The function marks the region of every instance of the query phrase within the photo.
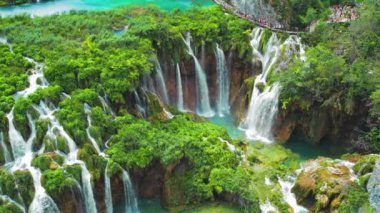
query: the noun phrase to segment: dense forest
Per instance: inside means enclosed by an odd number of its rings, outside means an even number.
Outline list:
[[[0,18],[0,212],[118,212],[115,207],[121,204],[124,212],[138,212],[137,200],[158,197],[164,207],[173,211],[180,211],[207,203],[228,202],[239,212],[378,212],[380,191],[380,66],[380,2],[365,0],[357,5],[358,19],[349,22],[329,23],[330,7],[337,4],[355,6],[353,1],[277,1],[267,2],[289,26],[310,30],[294,36],[259,28],[250,22],[228,13],[218,6],[185,10],[164,11],[156,7],[124,7],[103,11],[72,11],[44,17],[32,17],[26,14]],[[248,118],[255,98],[279,90],[278,100],[264,109],[274,108],[273,127],[269,126],[273,141],[269,144],[231,136],[225,128],[199,115],[199,96],[204,90],[198,88],[204,71],[210,105],[217,106],[221,79],[218,72],[229,69],[229,95],[230,113],[237,127]],[[285,147],[297,134],[316,146],[334,144],[345,148],[344,155],[336,158],[325,156],[303,160],[301,154]],[[180,100],[178,82],[183,82],[184,100]],[[261,70],[266,70],[267,78],[259,82]],[[0,6],[22,2],[0,1]],[[185,104],[189,110],[180,109]]]

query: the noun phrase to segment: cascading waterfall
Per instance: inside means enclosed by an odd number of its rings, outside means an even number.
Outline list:
[[[183,89],[181,76],[180,67],[178,63],[176,65],[176,71],[177,89],[177,106],[178,110],[183,111],[185,111],[184,102],[183,93]]]
[[[107,163],[104,176],[105,184],[105,196],[106,212],[109,213],[113,213],[113,206],[112,195],[111,186],[110,177],[108,175],[108,167],[109,163],[107,160]]]
[[[25,213],[26,211],[24,207],[25,206],[23,206],[17,202],[11,199],[9,196],[3,195],[0,194],[0,200],[2,200],[12,204],[16,206],[20,210]],[[0,192],[1,194],[1,189]]]
[[[34,106],[34,109],[40,113],[40,119],[45,119],[49,120],[50,124],[48,132],[53,132],[53,134],[58,134],[64,138],[69,148],[69,152],[66,157],[64,164],[69,165],[78,164],[81,168],[82,190],[84,201],[86,212],[89,213],[97,212],[96,205],[91,184],[91,176],[84,162],[77,159],[78,148],[77,148],[76,144],[72,138],[68,134],[61,125],[57,119],[54,115],[55,109],[50,109],[44,102],[40,102],[40,106]],[[56,141],[56,135],[54,135],[55,139]]]
[[[2,149],[5,162],[6,163],[11,162],[12,160],[11,154],[10,154],[4,140],[4,138],[3,134],[0,130],[0,145]]]
[[[219,46],[217,43],[215,53],[217,61],[217,75],[218,93],[216,109],[217,107],[217,114],[222,118],[225,114],[229,114],[230,107],[229,103],[230,85],[230,80],[229,71],[226,64],[225,55],[223,51]]]
[[[14,160],[9,168],[7,167],[12,173],[18,170],[28,170],[33,178],[35,193],[34,199],[29,207],[29,212],[37,213],[52,212],[52,213],[60,211],[53,200],[46,192],[41,183],[41,174],[40,170],[30,165],[35,155],[44,152],[44,145],[38,152],[33,152],[33,142],[36,137],[36,130],[32,116],[27,112],[27,116],[31,133],[29,138],[26,142],[20,133],[16,128],[13,121],[14,117],[14,108],[7,115],[9,125],[8,128],[9,139],[14,157]],[[91,213],[96,213],[97,211],[91,185],[91,176],[84,163],[76,158],[78,150],[75,143],[60,124],[54,115],[55,109],[50,109],[45,102],[41,101],[39,106],[33,104],[33,107],[39,115],[39,119],[43,119],[49,122],[47,134],[48,137],[52,137],[56,141],[58,135],[62,136],[66,141],[69,148],[69,153],[65,157],[65,165],[79,164],[82,169],[82,175],[83,195],[85,202],[86,212]],[[17,92],[14,96],[15,99],[24,98],[33,93],[38,89],[47,87],[48,83],[43,74],[43,64],[35,62],[35,61],[29,58],[24,58],[35,65],[28,79],[29,83],[29,87],[22,91]],[[10,44],[7,45],[11,48]]]
[[[188,54],[193,57],[193,58],[195,65],[197,88],[197,113],[202,116],[207,117],[211,117],[215,114],[212,109],[210,103],[209,94],[206,75],[202,67],[194,53],[191,46],[191,36],[189,32],[188,32],[186,36],[186,39],[183,39],[188,49]]]
[[[92,127],[91,113],[91,109],[89,105],[88,104],[84,104],[84,109],[85,113],[87,116],[88,127],[86,129],[86,133],[88,138],[98,154],[102,153],[101,152],[101,151],[98,144],[95,139],[91,136],[90,131],[91,125]]]
[[[102,105],[104,111],[107,112],[111,113],[112,116],[115,116],[115,114],[110,106],[109,101],[107,101],[107,98],[103,98],[102,96],[98,96],[99,99]]]
[[[302,53],[304,52],[299,38],[291,35],[282,45],[275,34],[273,32],[264,49],[260,52],[260,45],[264,32],[263,28],[254,28],[252,35],[251,45],[253,49],[253,54],[262,64],[262,73],[256,77],[249,107],[246,119],[241,123],[241,128],[245,130],[248,139],[257,140],[267,143],[273,142],[272,128],[278,109],[278,100],[280,92],[280,83],[275,83],[271,86],[267,85],[267,76],[272,71],[275,64],[280,64],[282,65],[287,63],[291,60],[292,56],[297,54],[297,52]],[[303,55],[298,54],[302,59]],[[281,50],[285,49],[285,53]],[[281,57],[282,61],[278,61]]]
[[[269,200],[268,198],[265,203],[260,204],[260,209],[262,213],[268,213],[279,212],[275,206],[273,206],[273,205]]]
[[[125,206],[125,213],[137,213],[139,212],[137,199],[135,195],[131,181],[128,173],[124,170],[122,170],[122,176],[124,188]]]
[[[295,178],[290,176],[286,177],[287,180],[284,180],[280,178],[278,178],[278,181],[281,187],[281,193],[282,191],[284,201],[290,205],[293,209],[294,213],[307,213],[308,211],[307,209],[302,206],[298,205],[296,199],[295,195],[291,192],[291,190],[295,184]]]
[[[141,114],[145,119],[147,117],[146,110],[146,108],[143,103],[137,91],[135,89],[134,94],[135,99],[136,103],[136,107],[137,109]]]
[[[165,80],[161,66],[157,58],[156,59],[156,79],[159,84],[160,90],[160,96],[161,94],[163,101],[166,103],[164,104],[169,104],[169,99],[166,85]]]

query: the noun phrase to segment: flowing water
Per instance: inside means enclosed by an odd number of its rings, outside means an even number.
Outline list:
[[[144,105],[137,91],[135,89],[134,94],[135,99],[136,103],[135,106],[137,110],[141,113],[141,115],[145,118],[147,117],[146,110],[146,108],[145,103]]]
[[[106,213],[113,213],[113,203],[112,196],[111,183],[110,178],[108,174],[108,170],[109,162],[108,160],[107,163],[104,175],[105,185],[105,199],[106,209]]]
[[[183,111],[185,111],[184,102],[183,93],[183,89],[181,75],[180,67],[178,63],[176,65],[176,75],[177,97],[177,106],[178,110]]]
[[[225,54],[218,44],[217,43],[215,53],[217,61],[217,76],[218,91],[217,104],[216,106],[217,110],[217,114],[221,117],[222,117],[230,112],[229,96],[230,92],[230,80],[229,71],[226,64]]]
[[[168,95],[167,88],[165,81],[164,75],[159,61],[156,58],[156,74],[155,79],[156,77],[156,82],[158,83],[159,87],[159,94],[161,98],[164,102],[165,104],[169,104],[169,99]]]
[[[123,169],[122,176],[124,188],[125,206],[125,213],[138,213],[139,211],[137,199],[135,195],[133,187],[128,173],[124,170]]]
[[[211,107],[208,87],[206,74],[194,53],[192,48],[191,45],[191,34],[188,32],[186,36],[186,39],[183,39],[188,49],[188,54],[193,58],[195,66],[196,78],[197,100],[197,114],[198,114],[205,117],[211,117],[215,115],[215,114]]]
[[[12,160],[11,154],[10,154],[4,140],[4,138],[3,134],[0,130],[0,145],[2,149],[3,155],[3,156],[5,163],[11,162]]]
[[[290,176],[289,176],[285,178],[287,180],[284,180],[280,178],[278,178],[278,181],[281,187],[281,193],[282,191],[284,201],[290,205],[293,209],[294,213],[307,213],[308,211],[307,209],[302,206],[298,205],[296,199],[295,195],[291,192],[291,190],[295,184],[295,178]]]
[[[247,116],[241,125],[241,128],[245,130],[247,138],[251,140],[258,140],[266,143],[270,143],[273,141],[272,128],[278,108],[278,100],[280,92],[280,87],[279,83],[275,83],[272,85],[267,85],[267,78],[270,73],[279,69],[288,63],[294,55],[299,56],[299,52],[303,52],[300,38],[294,36],[290,36],[282,43],[278,40],[276,33],[272,33],[272,34],[264,48],[260,48],[264,32],[263,28],[255,28],[252,33],[252,37],[251,44],[255,58],[255,60],[261,62],[262,69],[260,74],[256,77]]]
[[[213,4],[212,0],[198,0],[195,2],[191,0],[51,0],[53,1],[42,2],[40,3],[26,4],[19,6],[4,7],[0,7],[0,15],[3,16],[8,15],[12,15],[24,13],[28,13],[35,16],[44,16],[71,10],[105,10],[123,6],[136,5],[146,6],[147,5],[155,5],[161,8],[166,10],[181,9],[189,9],[193,7],[198,5],[203,6],[208,6]]]

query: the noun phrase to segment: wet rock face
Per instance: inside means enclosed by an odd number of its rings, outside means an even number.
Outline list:
[[[368,179],[367,190],[369,193],[370,197],[370,201],[371,207],[372,207],[377,211],[375,212],[380,212],[380,160],[378,160],[377,163],[376,163],[371,176],[369,180]]]
[[[62,213],[70,213],[74,212],[79,213],[83,213],[85,208],[84,209],[82,194],[80,189],[76,187],[72,187],[70,188],[66,188],[59,196],[60,199],[57,202],[58,207]]]
[[[320,159],[309,161],[303,165],[301,173],[298,175],[295,186],[293,187],[292,192],[295,193],[298,202],[308,207],[315,212],[326,211],[332,211],[337,209],[341,200],[341,194],[348,186],[354,182],[354,175],[350,168],[350,163],[323,158],[318,158]]]

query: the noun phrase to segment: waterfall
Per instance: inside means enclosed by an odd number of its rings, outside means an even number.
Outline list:
[[[134,94],[135,99],[136,103],[135,106],[137,110],[141,113],[141,115],[145,118],[147,117],[146,110],[146,108],[141,99],[137,91],[135,89]]]
[[[275,206],[273,206],[273,205],[269,200],[268,198],[267,198],[265,203],[260,204],[260,209],[262,213],[270,213],[277,212],[275,213],[279,212]]]
[[[79,163],[81,167],[82,171],[82,188],[85,200],[85,204],[86,210],[87,213],[96,213],[97,211],[96,206],[96,202],[95,202],[92,188],[91,183],[91,176],[86,166],[83,162],[78,162],[80,161],[76,162]]]
[[[108,169],[109,161],[107,161],[107,163],[104,175],[105,185],[105,199],[106,209],[106,213],[113,213],[113,207],[112,192],[111,188],[110,177],[108,175]]]
[[[16,206],[18,206],[16,207],[20,209],[18,210],[20,210],[24,213],[26,212],[25,207],[17,202],[13,200],[8,196],[6,195],[1,195],[0,193],[0,200],[2,200],[12,204]],[[0,192],[1,194],[1,189]]]
[[[115,114],[110,106],[109,102],[106,100],[107,98],[106,99],[101,96],[98,96],[99,99],[102,105],[103,109],[105,112],[109,112],[112,116],[115,116]]]
[[[137,213],[139,212],[137,199],[135,195],[129,175],[127,172],[128,171],[123,170],[122,172],[122,176],[124,188],[125,206],[125,213]]]
[[[280,93],[280,83],[275,83],[271,86],[267,84],[267,77],[272,70],[274,70],[274,65],[279,63],[283,66],[290,62],[293,55],[297,55],[297,50],[296,46],[298,46],[300,50],[298,55],[303,54],[301,43],[299,38],[291,35],[282,45],[274,32],[273,32],[264,49],[260,52],[260,45],[264,30],[261,28],[256,28],[253,30],[251,44],[253,50],[253,54],[262,65],[262,73],[256,77],[247,116],[241,125],[241,128],[245,130],[247,138],[253,140],[259,140],[265,143],[269,143],[273,141],[272,128],[278,109],[278,100]]]
[[[3,153],[3,158],[4,156],[5,163],[11,162],[12,160],[11,154],[10,154],[4,140],[4,138],[3,134],[0,130],[0,145],[2,149]]]
[[[288,176],[286,181],[281,179],[282,178],[278,178],[278,181],[281,187],[281,193],[282,191],[284,201],[287,203],[293,208],[294,212],[295,213],[307,213],[308,211],[307,209],[297,204],[296,198],[294,194],[291,191],[291,190],[295,184],[295,178],[290,176]]]
[[[85,113],[87,116],[88,127],[86,129],[86,133],[88,138],[98,154],[102,153],[101,152],[101,151],[98,144],[95,139],[91,136],[90,131],[91,126],[92,128],[91,111],[91,109],[89,105],[88,104],[84,104],[84,109]]]
[[[8,130],[9,140],[14,158],[14,160],[7,169],[12,173],[18,170],[28,170],[33,178],[35,193],[33,200],[29,208],[29,212],[43,213],[44,212],[59,212],[58,208],[51,197],[46,192],[41,183],[41,171],[30,164],[35,156],[44,152],[44,145],[38,152],[33,152],[33,143],[36,138],[37,133],[34,121],[30,113],[26,114],[31,133],[27,142],[16,128],[13,121],[14,119],[14,107],[6,116],[8,120],[9,128]],[[49,123],[46,136],[56,141],[58,136],[60,136],[64,138],[69,149],[69,154],[62,154],[65,158],[64,165],[70,165],[77,164],[81,166],[82,174],[82,189],[86,211],[88,213],[96,213],[97,211],[91,184],[91,176],[83,161],[77,159],[78,148],[73,140],[64,129],[57,119],[54,114],[58,110],[51,104],[49,105],[42,100],[39,105],[32,105],[41,120],[47,120]],[[24,98],[33,93],[38,89],[47,87],[48,83],[43,74],[44,65],[29,58],[24,58],[35,65],[31,73],[28,77],[29,87],[22,91],[17,92],[14,96],[15,99],[22,97]],[[85,107],[88,118],[89,126],[87,130],[88,134],[91,126],[91,119],[89,115],[89,109]],[[5,144],[1,133],[1,146],[6,145]],[[7,151],[3,146],[3,152]]]
[[[169,104],[169,101],[167,89],[164,76],[162,70],[161,66],[157,58],[156,59],[156,79],[159,84],[160,89],[161,99],[162,97],[165,104]]]
[[[13,112],[13,108],[11,112],[7,114],[8,123],[9,127],[8,133],[9,139],[13,153],[13,156],[15,160],[16,160],[23,156],[25,152],[25,142],[21,134],[15,127],[13,121],[14,117]]]
[[[177,62],[176,67],[176,71],[177,89],[177,106],[178,110],[183,111],[185,111],[183,95],[183,91],[181,75],[180,68],[179,64]]]
[[[214,116],[214,113],[210,105],[209,94],[206,75],[201,65],[195,55],[192,49],[191,44],[191,37],[190,33],[187,33],[186,38],[187,39],[183,39],[188,49],[188,54],[193,57],[193,58],[195,65],[197,88],[197,113],[202,116],[206,117],[210,117]]]
[[[226,64],[225,56],[223,51],[219,46],[217,43],[215,53],[217,61],[217,80],[218,88],[217,107],[217,112],[220,117],[222,117],[226,114],[229,114],[230,107],[229,103],[230,85],[230,80],[229,71]]]
[[[41,172],[37,169],[30,167],[29,170],[33,178],[34,185],[35,189],[35,195],[33,200],[29,208],[29,212],[38,213],[43,213],[47,212],[52,213],[59,212],[58,208],[52,199],[46,194],[45,190],[42,186],[40,181],[41,177]]]

